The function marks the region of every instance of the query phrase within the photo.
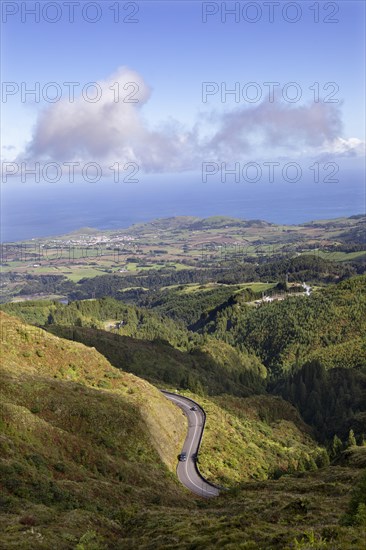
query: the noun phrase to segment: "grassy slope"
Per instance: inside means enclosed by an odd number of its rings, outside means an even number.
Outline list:
[[[138,548],[142,550],[155,548],[191,550],[192,549],[203,550],[207,548],[231,550],[243,549],[250,550],[306,550],[315,549],[338,550],[361,550],[365,548],[365,526],[342,526],[342,518],[347,509],[353,485],[360,480],[361,470],[345,467],[331,467],[320,471],[300,474],[296,477],[284,476],[279,480],[246,483],[242,488],[225,493],[218,499],[205,502],[195,510],[171,510],[168,515],[164,510],[154,509],[137,512],[128,524],[128,537],[115,548]]]
[[[7,337],[3,339],[3,367],[15,375],[21,376],[28,373],[37,376],[52,377],[56,380],[68,381],[92,388],[99,388],[109,392],[115,392],[137,409],[143,421],[147,423],[155,442],[157,450],[165,463],[171,466],[175,461],[175,448],[185,433],[185,426],[181,419],[181,414],[177,415],[176,410],[161,394],[158,390],[146,382],[130,374],[119,371],[112,367],[108,361],[93,348],[88,348],[81,344],[62,340],[47,333],[40,329],[26,325],[12,317],[0,313],[2,332]],[[177,425],[179,432],[177,438],[172,447],[171,440],[171,435]]]
[[[207,414],[206,425],[199,458],[200,469],[204,476],[211,481],[226,487],[232,487],[245,480],[258,479],[265,479],[288,472],[301,471],[316,467],[315,461],[320,464],[324,456],[324,450],[312,439],[310,429],[301,419],[295,408],[281,398],[261,395],[244,398],[237,398],[230,396],[224,396],[208,399],[187,394],[199,400]]]
[[[25,525],[49,524],[37,548],[50,548],[55,541],[60,541],[60,548],[69,547],[64,537],[77,541],[90,523],[97,523],[104,534],[113,537],[119,530],[113,523],[126,506],[159,502],[172,506],[179,504],[187,498],[171,472],[175,469],[176,457],[186,433],[186,424],[182,413],[151,385],[135,376],[115,370],[95,349],[62,340],[1,313],[3,339],[2,343],[1,422],[1,443],[2,505],[10,513],[5,518],[5,534],[2,541],[6,548],[18,547]],[[36,548],[26,545],[21,548]]]
[[[81,327],[66,327],[51,325],[47,329],[59,336],[84,343],[89,346],[93,346],[109,360],[114,366],[135,374],[155,384],[165,386],[167,385],[198,392],[198,388],[209,394],[233,393],[235,395],[249,395],[255,391],[263,392],[266,370],[254,356],[249,356],[236,350],[227,344],[211,338],[203,345],[189,353],[176,349],[166,342],[141,340],[101,330]]]
[[[349,458],[344,465],[304,474],[299,477],[283,476],[280,480],[253,482],[223,494],[218,500],[208,502],[197,499],[181,488],[169,470],[186,429],[180,413],[149,384],[131,375],[115,370],[101,355],[91,348],[57,338],[2,314],[3,330],[3,364],[1,432],[1,497],[3,530],[0,536],[0,547],[8,549],[112,550],[136,548],[222,548],[281,549],[294,547],[294,540],[314,530],[316,539],[326,537],[332,550],[360,549],[365,536],[361,528],[339,526],[340,517],[346,512],[352,486],[360,478],[360,468],[349,467]],[[248,477],[264,478],[267,473],[263,467],[267,454],[269,463],[288,450],[281,440],[285,433],[307,452],[314,448],[303,424],[292,408],[277,399],[256,396],[247,399],[223,398],[203,401],[208,415],[203,451],[212,452],[214,445],[220,445],[220,460],[212,474],[216,480],[225,479],[229,482]],[[355,466],[365,465],[363,449],[359,449]],[[226,461],[234,450],[235,441],[237,465]],[[213,464],[201,460],[201,467],[206,474]],[[221,462],[225,463],[225,470],[220,472]]]

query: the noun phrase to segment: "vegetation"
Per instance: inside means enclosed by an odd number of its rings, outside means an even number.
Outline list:
[[[296,405],[305,421],[315,427],[318,439],[322,441],[329,441],[335,436],[339,437],[345,443],[350,436],[350,432],[357,435],[358,441],[361,445],[366,429],[366,366],[354,369],[342,368],[337,368],[327,371],[318,360],[305,364],[301,369],[288,376],[274,387],[285,399]]]
[[[264,305],[256,309],[250,308],[236,299],[214,309],[205,320],[196,325],[196,329],[203,333],[211,334],[241,349],[245,348],[257,354],[273,376],[278,376],[294,367],[299,367],[312,357],[325,358],[328,368],[341,365],[337,352],[342,349],[343,367],[357,367],[366,363],[366,348],[365,344],[366,324],[366,276],[359,276],[329,287],[308,297],[298,298],[289,298],[283,301]],[[357,353],[346,353],[352,349],[356,339]]]
[[[258,220],[242,220],[224,217],[214,217],[206,219],[179,217],[153,221],[145,224],[139,224],[123,230],[101,232],[84,228],[62,237],[37,239],[22,243],[7,243],[2,246],[1,302],[25,298],[66,297],[71,300],[97,298],[108,296],[130,301],[136,305],[144,305],[140,300],[155,301],[152,293],[171,285],[203,284],[215,282],[233,285],[255,281],[277,283],[288,276],[291,281],[327,284],[365,273],[366,244],[365,239],[365,215],[330,220],[323,220],[295,226],[281,226]],[[104,245],[99,245],[102,232]]]
[[[240,396],[266,391],[280,395],[298,408],[306,422],[313,426],[320,441],[329,445],[335,434],[344,443],[351,428],[359,441],[366,432],[365,416],[366,314],[366,276],[359,276],[314,292],[311,296],[292,297],[255,308],[246,303],[254,293],[251,289],[237,287],[234,294],[211,310],[201,314],[199,321],[186,327],[181,320],[176,321],[155,311],[160,309],[173,311],[182,318],[186,315],[181,308],[182,296],[188,296],[187,302],[193,311],[196,296],[198,312],[227,293],[227,289],[199,290],[176,288],[163,300],[161,293],[156,304],[149,309],[136,307],[111,298],[71,302],[67,305],[50,301],[21,302],[2,305],[2,309],[30,322],[45,326],[55,334],[93,346],[106,356],[112,364],[160,385],[190,390],[201,395],[217,395],[225,393]]]
[[[365,546],[366,510],[366,294],[364,216],[314,222],[300,226],[277,226],[258,220],[246,221],[217,216],[209,219],[177,218],[133,226],[124,234],[108,232],[107,242],[125,245],[117,264],[110,247],[107,256],[88,263],[80,252],[73,251],[74,266],[66,267],[52,252],[59,240],[41,244],[50,247],[49,264],[26,266],[16,245],[10,245],[2,277],[3,299],[35,299],[3,304],[0,311],[2,352],[0,428],[1,548],[25,550],[112,550],[146,548],[289,550],[315,548],[358,550]],[[198,459],[199,468],[206,478],[222,487],[220,497],[206,501],[190,493],[176,480],[175,469],[187,428],[185,415],[157,389],[176,389],[203,404],[207,420]],[[87,230],[66,237],[66,242],[94,243],[95,231]],[[313,286],[311,296],[305,296],[300,285],[305,281]],[[282,299],[268,303],[259,301],[263,294]],[[238,250],[236,243],[245,241],[245,250]],[[60,303],[59,298],[67,297],[70,303]]]
[[[207,415],[206,427],[199,459],[200,470],[206,478],[225,487],[234,487],[244,480],[262,480],[270,478],[276,479],[285,474],[313,470],[329,465],[327,450],[317,445],[311,435],[311,430],[302,420],[296,409],[280,398],[271,396],[254,396],[242,399],[226,395],[211,399],[200,397],[199,401],[203,406]]]
[[[101,353],[115,366],[142,377],[157,385],[179,389],[188,389],[200,395],[206,394],[217,395],[224,393],[229,393],[240,396],[250,395],[254,392],[264,392],[266,370],[257,358],[240,352],[225,343],[212,339],[188,352],[176,349],[166,341],[158,339],[151,342],[95,329],[50,325],[47,329],[56,335],[86,344],[94,347]]]
[[[349,507],[344,519],[345,523],[363,526],[364,530],[366,527],[366,471],[365,471],[360,481],[356,486],[353,492],[352,497],[350,501]]]
[[[113,367],[95,350],[79,343],[63,340],[2,313],[3,341],[2,407],[1,422],[2,525],[1,543],[7,548],[113,549],[162,547],[167,548],[178,544],[180,548],[205,547],[209,544],[225,548],[292,549],[298,540],[314,540],[341,549],[359,547],[363,539],[362,506],[353,514],[355,498],[349,491],[360,482],[360,470],[352,466],[350,457],[344,465],[327,467],[326,453],[311,439],[311,433],[294,409],[279,398],[254,396],[243,400],[227,396],[213,399],[201,398],[208,415],[199,466],[209,478],[234,486],[215,501],[203,502],[184,490],[171,472],[186,429],[182,414],[150,384]],[[251,478],[261,481],[242,483]],[[295,477],[287,474],[298,471]]]
[[[188,349],[189,341],[195,339],[193,334],[189,335],[185,327],[174,322],[170,319],[156,314],[147,310],[127,305],[120,301],[110,298],[70,302],[66,305],[55,301],[32,301],[6,304],[2,306],[2,310],[15,315],[27,322],[34,323],[40,326],[47,325],[77,326],[103,329],[107,327],[114,328],[118,324],[118,333],[127,336],[149,340],[159,339],[167,341],[178,348]],[[196,340],[200,340],[197,335]]]

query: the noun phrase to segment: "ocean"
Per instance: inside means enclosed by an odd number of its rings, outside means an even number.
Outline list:
[[[219,177],[212,178],[203,183],[200,174],[179,174],[149,175],[141,177],[139,183],[101,181],[93,184],[82,181],[75,183],[23,183],[10,179],[2,185],[2,210],[1,241],[8,242],[64,234],[82,227],[92,227],[102,229],[126,228],[134,223],[148,221],[158,218],[185,215],[203,217],[222,215],[245,219],[260,219],[279,224],[297,224],[319,219],[327,219],[365,213],[365,184],[362,169],[352,167],[350,161],[338,175],[339,181],[331,183],[322,181],[316,184],[310,174],[295,183],[277,179],[272,183],[265,181],[252,182],[244,181],[237,183],[230,176],[224,184]]]

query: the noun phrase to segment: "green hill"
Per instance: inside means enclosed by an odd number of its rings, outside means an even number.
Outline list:
[[[176,349],[167,342],[159,339],[153,341],[141,340],[101,330],[81,327],[67,327],[55,325],[51,325],[46,328],[54,334],[67,339],[81,342],[89,346],[93,346],[109,360],[115,367],[124,369],[157,385],[179,389],[188,389],[199,394],[218,395],[224,393],[231,393],[238,396],[244,396],[264,391],[266,370],[257,358],[236,350],[227,344],[211,338],[201,345],[196,347],[189,352]]]
[[[94,347],[104,354],[113,365],[133,373],[157,384],[166,384],[200,393],[205,392],[209,394],[232,393],[236,395],[248,395],[254,391],[262,392],[265,384],[266,370],[256,356],[234,349],[227,343],[188,331],[183,324],[151,311],[126,304],[110,298],[78,301],[66,305],[50,301],[38,301],[21,302],[3,305],[1,309],[28,322],[43,325],[56,335],[83,343]],[[116,322],[119,328],[115,330]]]
[[[94,349],[62,340],[1,313],[2,339],[1,400],[1,450],[2,508],[9,513],[5,518],[5,533],[9,532],[2,542],[6,548],[12,548],[14,520],[18,526],[50,523],[52,527],[45,537],[48,541],[36,548],[67,547],[68,532],[80,538],[91,522],[100,525],[102,533],[114,534],[113,524],[128,506],[144,503],[160,502],[173,507],[187,498],[172,473],[175,469],[176,457],[186,433],[185,420],[181,412],[150,384],[129,374],[116,370]],[[59,527],[54,528],[56,513]]]
[[[365,465],[363,448],[357,448],[357,456],[353,462],[351,448],[341,465],[290,476],[281,474],[297,469],[296,461],[313,470],[323,455],[293,407],[278,398],[257,396],[241,399],[225,396],[212,399],[199,397],[207,411],[207,423],[199,465],[211,479],[235,486],[214,501],[204,501],[187,492],[177,481],[174,473],[176,456],[186,432],[186,424],[182,413],[149,383],[114,367],[95,349],[59,338],[0,312],[2,327],[1,413],[0,422],[1,522],[0,547],[5,549],[34,550],[109,550],[163,548],[281,549],[288,548],[305,548],[312,540],[326,548],[342,549],[360,548],[365,536],[362,527],[362,484],[359,465]],[[280,480],[265,480],[280,475]],[[249,478],[261,480],[244,483]]]
[[[194,396],[203,406],[207,415],[205,431],[199,461],[201,471],[206,478],[225,487],[234,487],[246,480],[262,480],[279,477],[284,474],[314,470],[329,464],[328,453],[313,440],[311,429],[303,421],[295,408],[281,398],[272,396],[253,396],[246,398],[237,398],[227,395],[208,399]]]
[[[220,306],[210,312],[206,320],[202,321],[196,329],[203,333],[207,333],[236,347],[247,349],[258,356],[274,377],[278,376],[295,366],[300,366],[310,359],[323,358],[328,369],[340,365],[339,351],[342,351],[342,366],[350,368],[366,365],[366,348],[365,344],[366,324],[366,276],[359,276],[328,287],[307,297],[290,297],[282,301],[265,304],[258,308],[253,308],[241,303],[239,299],[227,302],[224,307]],[[351,352],[356,339],[358,345],[358,354]]]
[[[26,322],[38,325],[46,325],[79,326],[103,329],[110,326],[114,327],[117,321],[120,327],[119,334],[147,340],[158,338],[166,340],[176,347],[187,349],[191,340],[202,340],[199,335],[189,334],[182,323],[177,323],[166,317],[142,308],[124,304],[123,302],[108,297],[99,299],[76,301],[65,304],[54,301],[28,301],[4,304],[0,308],[11,315],[15,315]]]

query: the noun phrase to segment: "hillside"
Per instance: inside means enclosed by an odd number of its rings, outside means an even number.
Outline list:
[[[258,308],[251,308],[237,299],[213,310],[194,329],[210,334],[240,348],[245,348],[258,355],[273,376],[279,375],[295,366],[301,366],[306,360],[324,357],[328,368],[339,366],[339,356],[337,352],[342,346],[343,366],[350,368],[366,365],[366,349],[365,345],[366,323],[366,276],[360,276],[330,286],[307,297],[291,297],[280,302],[265,304]],[[358,343],[358,353],[354,355],[352,351],[355,339]]]
[[[311,429],[303,421],[295,408],[279,397],[261,395],[244,398],[237,398],[226,395],[209,399],[202,397],[198,398],[207,413],[206,427],[199,459],[200,470],[207,479],[226,487],[234,487],[246,480],[262,480],[279,477],[284,474],[314,470],[329,464],[328,453],[313,440]]]
[[[2,325],[1,436],[1,518],[3,529],[0,535],[0,546],[7,549],[34,550],[118,550],[134,548],[226,548],[273,549],[294,548],[295,541],[327,541],[332,549],[359,549],[364,536],[360,522],[362,498],[360,467],[365,465],[364,448],[349,449],[338,466],[305,473],[300,470],[324,465],[324,452],[312,439],[309,430],[293,407],[279,398],[259,396],[242,399],[226,396],[201,399],[207,413],[207,424],[200,456],[200,467],[210,479],[234,486],[215,501],[206,502],[191,495],[178,484],[174,472],[176,455],[187,430],[183,415],[150,384],[110,365],[95,349],[59,338],[0,312]],[[301,471],[294,477],[282,474],[296,469]],[[243,484],[246,479],[262,480]]]
[[[365,546],[365,515],[363,511],[365,504],[365,477],[362,481],[362,472],[347,465],[343,467],[333,467],[318,471],[283,477],[278,480],[247,483],[241,487],[223,493],[219,499],[203,502],[194,511],[182,509],[165,512],[155,509],[136,512],[129,522],[126,538],[117,549],[139,548],[146,550],[156,547],[168,550],[179,547],[185,550],[209,548],[231,550],[241,549],[252,550],[362,550]],[[348,512],[353,510],[353,515],[349,516]]]
[[[5,526],[11,525],[17,517],[19,526],[48,522],[53,524],[56,511],[62,519],[59,530],[54,525],[47,543],[40,542],[39,548],[47,548],[67,535],[69,530],[82,536],[88,524],[102,511],[102,515],[97,521],[103,532],[113,534],[113,522],[126,507],[135,503],[163,502],[173,507],[186,498],[172,473],[175,469],[176,457],[186,433],[185,419],[181,413],[154,387],[132,375],[116,370],[96,351],[81,344],[64,341],[1,313],[2,338],[1,403],[1,449],[2,505],[10,515],[5,517]],[[78,510],[74,517],[70,517],[70,510]]]
[[[119,327],[118,333],[127,336],[148,340],[161,339],[169,342],[176,347],[186,349],[188,348],[190,340],[194,339],[194,334],[189,334],[182,323],[177,323],[163,315],[130,305],[126,305],[121,301],[106,297],[106,298],[69,302],[69,304],[63,304],[56,301],[28,301],[6,304],[1,306],[2,310],[21,319],[26,322],[38,325],[53,325],[89,327],[102,329],[107,328],[114,328],[117,322]],[[195,340],[200,340],[198,334]]]
[[[94,347],[104,354],[113,365],[133,373],[159,386],[190,390],[201,395],[221,395],[225,393],[243,397],[266,391],[281,396],[298,408],[306,422],[314,428],[319,441],[329,445],[335,434],[345,443],[350,429],[354,431],[358,442],[362,442],[366,429],[366,400],[365,387],[366,365],[366,276],[359,276],[314,291],[310,296],[289,296],[285,300],[254,307],[246,302],[258,289],[258,284],[239,287],[226,299],[228,289],[224,287],[201,289],[191,285],[172,289],[164,301],[160,293],[157,303],[149,305],[154,309],[137,307],[109,298],[73,302],[68,305],[51,302],[22,302],[3,305],[2,309],[33,323],[46,324],[47,329],[56,334]],[[167,317],[169,308],[183,318],[190,309],[194,313],[196,302],[198,310],[214,304],[221,297],[224,301],[200,314],[200,321],[188,327],[182,322]],[[165,314],[158,313],[161,306]],[[203,299],[206,292],[208,300]]]
[[[244,396],[264,391],[266,370],[257,358],[236,350],[226,343],[211,339],[187,352],[176,349],[167,342],[159,339],[151,341],[137,339],[101,330],[81,327],[67,327],[55,325],[45,327],[53,334],[94,347],[108,359],[115,367],[123,369],[162,387],[172,387],[176,389],[188,389],[199,394],[218,395],[224,393],[230,393],[240,396]]]
[[[301,369],[296,370],[274,384],[273,390],[297,407],[305,421],[314,427],[316,435],[319,441],[330,441],[336,434],[342,441],[346,441],[350,430],[353,430],[357,440],[361,445],[364,440],[366,431],[366,368],[365,363],[360,363],[360,367],[355,368],[339,367],[326,370],[325,366],[316,359],[307,363]],[[357,355],[358,342],[354,340],[354,351]]]
[[[209,394],[232,393],[236,395],[248,395],[253,392],[262,392],[265,384],[266,370],[256,356],[232,348],[229,344],[188,331],[184,325],[157,313],[143,308],[138,308],[110,298],[93,300],[77,301],[66,305],[50,301],[33,301],[13,303],[1,306],[1,309],[27,322],[42,325],[56,335],[95,347],[115,366],[144,378],[156,384],[168,385],[201,393],[205,392]]]

